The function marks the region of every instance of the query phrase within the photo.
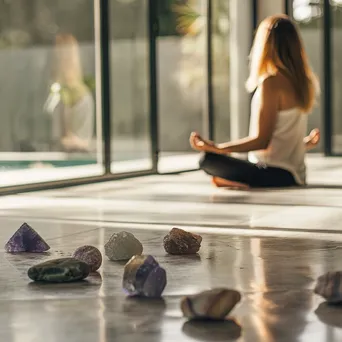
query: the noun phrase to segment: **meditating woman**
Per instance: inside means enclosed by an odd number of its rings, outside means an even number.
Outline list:
[[[302,42],[295,24],[286,15],[277,15],[265,19],[259,26],[251,52],[250,74],[247,84],[247,89],[251,92],[255,91],[251,106],[250,135],[240,140],[219,144],[203,139],[196,131],[191,134],[190,143],[194,150],[205,152],[200,161],[200,168],[213,177],[213,183],[219,187],[236,187],[240,188],[259,187],[286,187],[302,185],[306,183],[305,153],[315,147],[320,139],[320,131],[316,129],[306,136],[308,115],[314,107],[319,90],[319,83],[309,64]],[[247,153],[249,161],[237,159],[227,155],[231,153]]]

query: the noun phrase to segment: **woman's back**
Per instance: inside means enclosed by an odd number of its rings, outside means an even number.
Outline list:
[[[249,153],[249,161],[274,167],[278,167],[289,171],[293,174],[298,184],[305,184],[306,173],[305,160],[305,146],[303,141],[307,130],[307,114],[300,109],[294,88],[288,78],[280,73],[277,73],[277,75],[273,76],[276,86],[274,90],[275,94],[278,94],[279,102],[279,109],[272,137],[267,149]],[[250,129],[250,135],[254,136],[258,134],[259,117],[261,101],[261,86],[255,92],[252,102]]]

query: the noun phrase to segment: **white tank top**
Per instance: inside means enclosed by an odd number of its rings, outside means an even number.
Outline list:
[[[307,131],[307,114],[303,113],[299,108],[292,108],[292,109],[280,111],[278,113],[275,127],[271,141],[267,149],[258,151],[250,152],[248,156],[249,161],[263,165],[282,168],[292,173],[296,181],[300,185],[304,185],[306,181],[305,153],[306,153],[305,145],[303,141]],[[260,88],[258,88],[252,100],[250,128],[250,136],[256,136],[258,133],[258,128],[261,96],[260,92]]]

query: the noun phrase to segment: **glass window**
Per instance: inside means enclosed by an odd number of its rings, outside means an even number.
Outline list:
[[[50,1],[38,0],[8,0],[0,2],[0,76],[1,82],[0,101],[1,105],[0,164],[1,175],[0,186],[7,186],[97,175],[102,174],[97,139],[97,126],[101,124],[97,118],[101,115],[95,111],[96,105],[94,11],[94,1],[90,0],[71,1],[67,0]]]
[[[158,167],[160,172],[175,171],[196,168],[198,167],[198,153],[193,153],[189,145],[189,138],[191,131],[197,131],[205,134],[204,130],[207,110],[207,0],[164,0],[158,2],[159,36],[157,42],[158,80],[159,140],[160,148],[159,163]]]
[[[112,159],[112,172],[116,173],[129,172],[152,169],[152,161],[150,131],[150,106],[149,97],[150,91],[149,68],[149,43],[148,0],[133,1],[113,0],[110,3],[110,26],[111,88],[111,101]]]
[[[322,85],[324,76],[323,69],[323,53],[324,49],[323,42],[323,0],[308,1],[294,0],[293,3],[293,18],[298,24],[311,65],[319,78]],[[321,98],[317,106],[309,117],[308,127],[309,131],[314,128],[318,128],[323,129],[323,99]],[[314,150],[314,152],[322,150],[322,139],[319,148]]]
[[[332,76],[332,90],[333,94],[332,113],[332,119],[333,123],[332,128],[332,149],[334,154],[342,154],[342,115],[341,117],[342,100],[341,96],[342,92],[342,68],[340,60],[341,60],[342,46],[341,47],[342,31],[342,1],[334,0],[330,2],[332,9],[332,28],[331,32],[332,36],[331,38],[332,50],[331,62]]]
[[[214,137],[216,141],[229,141],[230,137],[230,67],[229,52],[230,38],[229,1],[223,0],[212,1],[212,18],[211,22],[212,26],[212,54],[213,58],[212,73],[213,95],[214,123]]]

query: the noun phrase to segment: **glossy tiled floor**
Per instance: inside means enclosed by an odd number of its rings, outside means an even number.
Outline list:
[[[36,228],[52,247],[51,252],[44,255],[12,255],[0,253],[0,341],[13,342],[135,342],[214,341],[265,342],[337,342],[342,340],[342,308],[326,306],[312,291],[316,277],[329,270],[342,270],[342,170],[342,159],[327,160],[312,159],[310,176],[311,186],[305,189],[241,192],[213,189],[205,176],[200,173],[152,177],[53,191],[0,198],[0,239],[5,243],[15,229],[25,220]],[[120,289],[124,264],[105,260],[100,272],[82,283],[63,285],[43,285],[31,283],[25,274],[31,265],[51,258],[70,255],[77,246],[91,244],[103,250],[103,246],[112,233],[128,229],[142,241],[145,253],[152,254],[167,269],[168,283],[163,301],[128,300]],[[178,306],[181,296],[217,286],[231,287],[239,290],[243,296],[242,301],[232,313],[233,321],[224,324],[204,323],[190,323],[183,319]],[[163,236],[175,225],[199,233],[203,236],[203,244],[199,256],[177,257],[165,255],[162,245]]]

